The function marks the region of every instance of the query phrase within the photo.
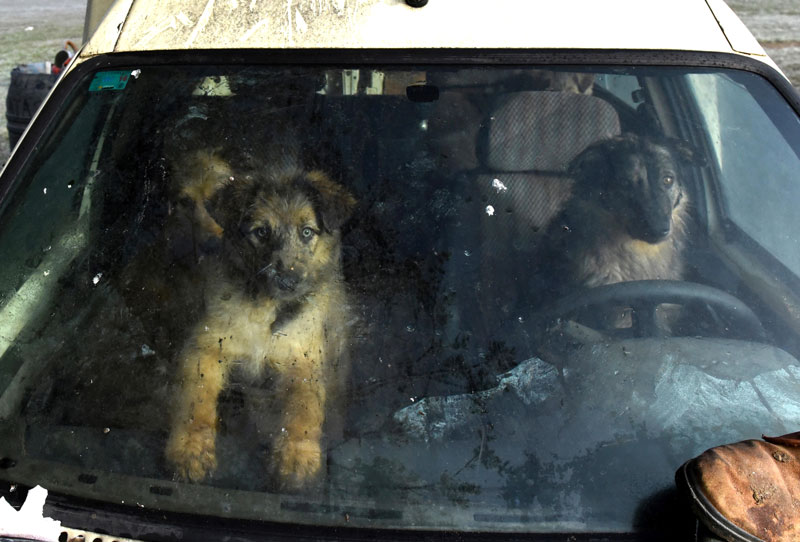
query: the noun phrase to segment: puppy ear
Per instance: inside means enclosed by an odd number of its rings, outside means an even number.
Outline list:
[[[307,179],[319,194],[319,212],[323,222],[322,227],[328,231],[338,230],[351,215],[356,205],[356,200],[349,191],[337,183],[333,182],[323,171],[314,170],[306,174]]]
[[[250,182],[236,178],[224,182],[210,198],[206,200],[205,208],[212,219],[221,226],[223,235],[227,232],[234,232],[238,231],[239,226],[248,211],[254,185]]]

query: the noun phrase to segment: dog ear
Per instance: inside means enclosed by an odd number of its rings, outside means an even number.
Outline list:
[[[323,222],[322,227],[328,231],[338,230],[351,215],[356,205],[356,200],[349,191],[337,183],[333,182],[323,171],[313,170],[306,174],[307,179],[319,195],[319,212]]]
[[[684,140],[676,138],[669,138],[667,141],[669,145],[673,150],[676,155],[682,162],[698,166],[705,166],[706,164],[705,156],[700,153],[697,149]]]
[[[609,180],[613,172],[612,163],[616,154],[624,145],[626,141],[620,137],[616,137],[596,142],[590,145],[571,161],[567,168],[568,175],[574,179],[576,183],[585,184],[598,189]]]
[[[223,232],[236,232],[249,207],[254,185],[246,179],[232,178],[222,184],[219,188],[205,203],[205,208],[212,219],[222,228]]]

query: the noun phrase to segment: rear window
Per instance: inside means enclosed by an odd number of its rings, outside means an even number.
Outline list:
[[[799,421],[800,354],[797,287],[798,125],[796,114],[761,77],[746,72],[658,67],[259,66],[133,65],[89,73],[75,88],[17,178],[11,180],[0,219],[0,476],[14,482],[148,510],[306,525],[532,533],[625,532],[674,528],[662,516],[670,506],[674,472],[683,462],[715,444],[790,431]]]

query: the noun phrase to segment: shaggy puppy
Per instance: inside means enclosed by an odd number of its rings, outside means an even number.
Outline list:
[[[209,214],[206,204],[233,176],[233,171],[231,166],[221,155],[218,149],[203,149],[181,154],[180,160],[176,160],[172,177],[174,199],[187,201],[192,209],[193,221],[198,230],[207,236],[212,236],[218,238],[222,236],[222,229]]]
[[[569,167],[575,182],[572,197],[547,230],[544,245],[537,258],[542,273],[548,276],[546,289],[549,297],[557,297],[576,287],[591,287],[620,282],[653,279],[682,279],[685,268],[684,250],[687,239],[689,198],[682,181],[682,164],[695,161],[692,151],[683,143],[675,140],[656,140],[631,134],[627,134],[593,144],[580,154]]]
[[[218,224],[221,243],[220,255],[207,257],[198,263],[205,281],[204,312],[179,354],[181,390],[165,454],[180,478],[198,482],[217,468],[215,449],[218,421],[217,403],[220,392],[227,386],[234,365],[253,379],[270,377],[274,383],[271,392],[277,418],[272,432],[271,462],[282,485],[303,486],[322,468],[322,428],[348,370],[345,353],[347,314],[347,298],[341,272],[339,228],[351,213],[356,200],[343,188],[330,180],[320,171],[288,170],[230,180],[213,192],[187,192],[194,201],[207,200],[208,220],[203,210],[198,211],[201,222],[211,229]]]

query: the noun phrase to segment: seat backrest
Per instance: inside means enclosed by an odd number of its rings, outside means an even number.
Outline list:
[[[525,236],[542,230],[561,208],[571,192],[572,181],[567,174],[568,164],[590,144],[620,134],[619,116],[609,103],[594,96],[564,92],[540,91],[514,93],[507,96],[491,115],[478,145],[478,156],[484,168],[473,179],[483,199],[496,211],[481,228],[491,237],[492,231],[507,228]]]
[[[536,245],[549,224],[570,197],[573,183],[567,172],[570,162],[592,143],[620,134],[619,115],[609,103],[595,96],[561,91],[514,92],[504,98],[490,114],[477,144],[477,155],[481,167],[472,174],[468,183],[477,203],[470,214],[480,213],[479,234],[465,223],[465,231],[472,230],[473,251],[481,257],[477,275],[480,285],[478,316],[489,336],[500,335],[496,322],[507,321],[497,315],[515,316],[529,311],[526,299],[532,294],[531,271],[536,264],[533,260]]]
[[[503,342],[510,322],[531,313],[526,300],[533,286],[530,279],[534,249],[544,230],[570,197],[573,183],[567,172],[570,162],[591,144],[620,134],[620,119],[613,106],[596,96],[560,90],[510,92],[488,108],[463,107],[463,102],[453,102],[445,112],[453,120],[446,138],[439,135],[440,142],[462,150],[439,148],[440,155],[458,157],[459,165],[453,159],[447,162],[447,171],[461,169],[454,185],[460,188],[452,196],[452,205],[459,208],[452,224],[448,224],[447,247],[451,257],[447,260],[442,287],[455,301],[449,311],[445,332],[446,339],[452,339],[469,329],[488,340]],[[466,127],[464,119],[475,119]]]

